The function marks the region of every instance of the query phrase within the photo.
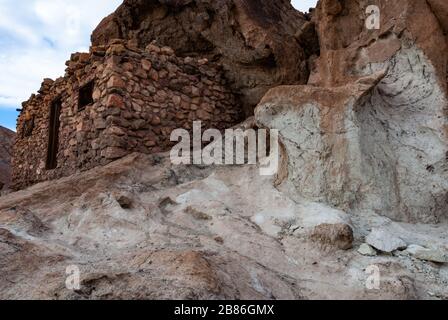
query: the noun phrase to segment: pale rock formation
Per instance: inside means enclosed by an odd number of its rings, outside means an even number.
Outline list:
[[[390,253],[396,250],[402,250],[407,247],[407,243],[400,238],[390,233],[383,229],[375,229],[366,237],[366,243],[374,248],[383,252]]]
[[[0,299],[382,299],[447,299],[448,269],[446,264],[432,264],[404,255],[361,256],[355,249],[343,250],[311,240],[308,231],[325,223],[336,226],[340,222],[344,231],[350,223],[353,227],[354,244],[363,240],[359,233],[365,223],[386,225],[389,229],[411,237],[411,243],[425,245],[425,241],[447,245],[446,230],[420,225],[398,224],[373,216],[362,222],[363,216],[349,218],[345,213],[320,204],[305,201],[297,202],[273,187],[274,177],[261,177],[256,166],[205,167],[172,165],[167,155],[152,155],[134,154],[105,166],[51,182],[45,182],[0,198]],[[66,288],[66,268],[75,265],[80,269],[81,289],[73,291]],[[367,267],[376,265],[381,273],[381,290],[366,290]],[[130,199],[133,205],[122,207],[121,195]],[[278,232],[272,234],[269,225],[278,227]],[[253,221],[260,214],[265,220]],[[298,226],[307,228],[292,232]]]
[[[417,245],[411,245],[407,247],[406,251],[408,252],[414,257],[418,259],[430,261],[440,263],[448,263],[448,248],[443,249],[441,248],[436,249],[432,248],[427,248]]]
[[[362,254],[360,255],[371,256],[375,256],[377,255],[377,251],[372,247],[368,244],[367,243],[363,243],[358,249],[358,253]]]
[[[446,84],[447,51],[444,29],[426,1],[378,1],[381,13],[381,30],[368,30],[364,25],[367,2],[327,0],[319,2],[314,18],[320,39],[321,55],[317,60],[308,86],[285,86],[270,90],[257,107],[255,119],[259,126],[279,130],[288,162],[282,190],[287,190],[294,198],[303,197],[356,213],[367,209],[399,221],[435,223],[447,220],[448,168],[448,134]]]

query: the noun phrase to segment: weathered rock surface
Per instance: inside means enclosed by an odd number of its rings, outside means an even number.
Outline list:
[[[227,78],[233,85],[234,91],[241,94],[247,113],[252,113],[255,106],[269,88],[281,84],[306,83],[308,79],[307,57],[318,49],[317,40],[314,30],[314,25],[308,23],[308,18],[293,8],[288,0],[273,1],[267,0],[222,0],[218,1],[198,0],[126,0],[113,14],[103,20],[92,34],[92,45],[103,45],[115,38],[133,39],[142,48],[154,41],[161,45],[172,47],[178,55],[197,55],[222,64],[226,71]]]
[[[362,243],[358,249],[358,253],[359,253],[366,256],[375,256],[377,255],[377,251],[372,247],[368,244],[367,243]]]
[[[444,23],[439,18],[447,7],[441,4],[437,16],[426,1],[378,1],[381,14],[380,30],[368,30],[365,26],[367,2],[324,0],[319,2],[314,17],[320,42],[321,55],[316,61],[308,86],[282,86],[269,91],[257,108],[255,119],[259,126],[279,130],[288,162],[282,189],[295,197],[304,197],[346,210],[354,211],[371,210],[396,220],[412,222],[436,223],[447,220],[448,163],[447,159],[448,149],[446,75],[448,57]]]
[[[5,185],[9,185],[11,177],[11,151],[12,145],[14,141],[15,133],[8,129],[0,126],[0,191]]]
[[[390,233],[386,230],[382,229],[375,229],[367,236],[366,240],[367,244],[383,252],[390,253],[396,250],[404,249],[407,247],[407,243],[400,238]]]
[[[344,224],[322,224],[315,227],[311,234],[311,239],[316,242],[319,242],[324,245],[337,247],[338,249],[347,250],[352,248],[353,239],[353,232],[352,228],[348,225]]]
[[[0,200],[0,299],[7,299],[311,299],[448,299],[448,265],[429,264],[406,255],[365,257],[357,253],[356,248],[344,251],[331,249],[312,240],[307,230],[326,221],[332,224],[343,221],[347,225],[346,213],[308,201],[296,202],[273,187],[273,177],[261,177],[256,166],[207,167],[199,166],[173,166],[166,155],[134,154],[106,166],[58,180],[42,183],[22,191],[3,196]],[[391,222],[388,226],[423,237],[432,243],[447,245],[445,234],[446,225],[437,230],[421,225],[410,226]],[[353,216],[354,242],[362,241],[363,225],[382,223],[383,217],[372,217],[362,222],[363,216]],[[364,270],[371,265],[379,266],[381,274],[381,290],[366,290],[366,282],[369,276]],[[75,291],[66,288],[66,270],[70,265],[80,268],[81,288]],[[123,209],[120,195],[132,199],[132,205]],[[305,226],[306,231],[292,232],[294,226]],[[272,234],[275,225],[279,231]],[[413,243],[424,243],[415,239]]]
[[[430,261],[440,263],[448,263],[448,248],[435,248],[437,249],[431,248],[427,248],[417,245],[411,245],[407,247],[406,251],[408,252],[414,257],[418,259]]]

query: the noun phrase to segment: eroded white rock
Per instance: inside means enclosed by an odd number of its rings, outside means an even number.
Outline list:
[[[405,249],[407,246],[406,242],[400,238],[390,233],[384,229],[375,229],[366,237],[366,243],[371,246],[380,251],[390,253],[396,250]]]
[[[406,251],[416,258],[422,260],[430,261],[440,263],[448,263],[448,253],[446,250],[434,248],[427,248],[417,245],[414,245],[414,244],[407,247]]]
[[[368,256],[375,256],[377,255],[377,251],[372,247],[368,244],[366,243],[362,243],[357,252],[361,254],[361,255]]]
[[[417,47],[402,49],[384,63],[369,64],[367,68],[357,70],[363,78],[343,86],[328,87],[310,86],[284,86],[271,89],[255,110],[255,120],[259,126],[278,130],[284,149],[282,170],[287,172],[281,186],[292,197],[301,197],[344,210],[374,210],[396,221],[409,222],[437,223],[446,219],[446,196],[448,184],[446,165],[447,143],[446,127],[448,122],[444,114],[447,102],[445,93],[439,84],[432,64]]]

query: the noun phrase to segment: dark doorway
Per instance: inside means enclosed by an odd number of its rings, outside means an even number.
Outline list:
[[[57,159],[59,139],[59,130],[60,122],[59,118],[60,118],[61,107],[62,103],[59,98],[52,103],[50,112],[49,135],[48,147],[46,167],[47,170],[51,170],[57,168]]]

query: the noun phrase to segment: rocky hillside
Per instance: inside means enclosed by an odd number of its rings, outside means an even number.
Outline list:
[[[436,245],[447,248],[446,225],[415,225],[395,222],[376,214],[353,216],[318,203],[306,201],[296,202],[273,187],[273,178],[262,178],[255,166],[214,167],[191,166],[173,166],[167,155],[147,155],[135,154],[107,166],[57,181],[44,183],[3,197],[0,201],[0,298],[5,299],[270,299],[381,299],[448,298],[448,269],[446,265],[420,260],[443,258],[441,249],[431,251],[424,257],[422,251],[416,253],[413,248]],[[81,273],[81,290],[68,290],[65,285],[67,266],[78,266]],[[381,290],[368,290],[366,267],[376,264],[381,272]],[[357,250],[372,229],[370,243],[394,254],[384,254],[371,248],[361,254]],[[401,250],[396,252],[396,240]]]
[[[379,29],[366,28],[366,9],[370,0],[321,0],[310,17],[293,10],[288,1],[208,0],[125,0],[120,8],[101,23],[92,36],[93,44],[103,44],[114,38],[121,38],[142,47],[154,41],[173,47],[177,53],[204,55],[227,68],[227,76],[250,110],[256,105],[254,116],[244,123],[244,127],[278,129],[281,145],[281,164],[277,176],[261,177],[257,165],[219,166],[173,165],[167,154],[148,155],[134,154],[105,166],[59,180],[42,183],[0,198],[0,298],[89,299],[221,299],[448,299],[448,203],[447,26],[448,6],[444,0],[375,0],[381,15]],[[73,291],[66,288],[66,269],[69,265],[78,267],[81,273],[81,288]]]
[[[14,132],[6,128],[0,126],[0,191],[4,185],[8,185],[10,181],[10,177],[11,173],[10,168],[10,163],[11,149],[13,142],[15,134]]]

